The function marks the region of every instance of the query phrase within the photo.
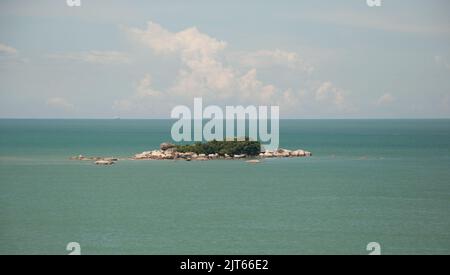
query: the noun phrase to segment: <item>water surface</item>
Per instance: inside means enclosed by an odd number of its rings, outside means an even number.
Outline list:
[[[450,120],[281,120],[281,147],[293,149],[303,148],[315,153],[312,158],[290,159],[272,159],[256,165],[238,161],[185,162],[181,161],[122,161],[111,167],[98,167],[89,162],[69,161],[69,157],[78,154],[127,157],[142,151],[157,148],[162,141],[170,140],[171,120],[0,120],[0,254],[67,254],[65,247],[68,242],[80,242],[83,254],[306,254],[367,254],[366,245],[373,241],[381,243],[383,254],[450,254]]]

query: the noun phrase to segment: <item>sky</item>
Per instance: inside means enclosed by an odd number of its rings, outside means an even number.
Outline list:
[[[365,0],[254,1],[234,0],[149,1],[81,0],[80,7],[69,7],[65,0],[0,0],[0,118],[168,118],[173,106],[182,105],[192,106],[194,97],[202,97],[204,105],[255,105],[280,106],[281,118],[450,118],[450,0],[381,0],[381,7],[369,7]]]

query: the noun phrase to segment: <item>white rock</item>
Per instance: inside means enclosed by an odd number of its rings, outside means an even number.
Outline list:
[[[151,152],[151,157],[154,158],[164,158],[165,154],[161,151],[157,150]]]
[[[137,154],[133,157],[136,159],[145,159],[149,157],[149,152],[142,152],[144,153]]]
[[[290,152],[292,151],[284,149],[281,148],[277,150],[274,154],[274,156],[279,157],[288,157],[290,156]]]
[[[293,151],[291,154],[292,156],[297,157],[303,157],[305,156],[305,152],[302,150],[295,150],[297,151]]]

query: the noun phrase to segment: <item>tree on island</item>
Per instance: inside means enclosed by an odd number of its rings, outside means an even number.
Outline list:
[[[214,140],[203,143],[199,142],[189,145],[176,145],[176,151],[182,153],[193,152],[197,154],[203,154],[207,155],[212,154],[217,154],[221,156],[229,155],[230,156],[236,155],[240,155],[244,154],[248,156],[256,156],[260,154],[261,150],[261,143],[258,141],[252,141],[247,138],[244,140],[239,140],[236,138],[231,141],[220,141]]]

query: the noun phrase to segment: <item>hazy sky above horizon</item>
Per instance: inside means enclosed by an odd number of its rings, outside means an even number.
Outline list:
[[[256,1],[149,1],[81,0],[81,7],[68,7],[65,0],[0,0],[0,117],[34,118],[145,118],[168,117],[173,106],[181,104],[191,106],[195,96],[203,97],[204,105],[279,105],[281,117],[312,118],[413,118],[450,117],[450,0],[384,0],[381,7],[369,7],[364,0]]]

